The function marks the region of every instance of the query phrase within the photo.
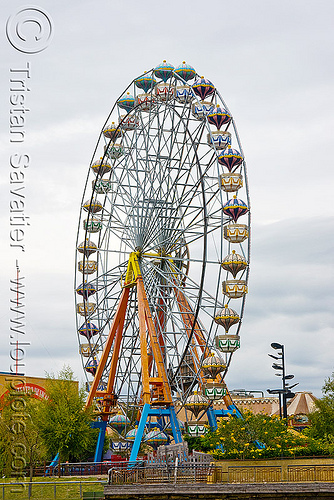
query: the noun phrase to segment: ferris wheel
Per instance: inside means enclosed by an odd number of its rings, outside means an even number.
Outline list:
[[[90,390],[87,404],[98,401],[101,421],[106,423],[112,419],[117,407],[125,415],[125,434],[137,423],[142,434],[149,415],[169,416],[175,442],[181,438],[174,408],[176,403],[197,416],[210,407],[213,400],[223,397],[228,406],[233,405],[224,381],[233,353],[240,347],[240,330],[248,282],[250,216],[246,169],[243,153],[233,118],[215,86],[184,62],[176,68],[165,62],[133,80],[114,105],[101,131],[88,172],[82,203],[78,230],[75,287],[79,347]]]

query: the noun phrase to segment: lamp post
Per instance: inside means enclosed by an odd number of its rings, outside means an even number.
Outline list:
[[[290,380],[295,377],[292,374],[286,375],[285,370],[285,360],[284,345],[275,342],[271,343],[271,347],[275,350],[279,351],[276,356],[272,354],[267,355],[278,361],[282,364],[274,363],[273,362],[272,367],[276,370],[280,371],[274,375],[280,376],[282,380],[282,389],[267,389],[270,394],[279,394],[279,406],[280,418],[287,419],[287,399],[294,397],[295,394],[291,392],[291,388],[295,387],[299,383],[293,384],[291,387],[285,380]]]

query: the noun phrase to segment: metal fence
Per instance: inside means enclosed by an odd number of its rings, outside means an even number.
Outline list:
[[[213,466],[208,475],[208,483],[251,483],[264,482],[268,483],[289,482],[291,483],[296,482],[300,483],[307,482],[334,482],[334,465],[313,465],[303,464],[301,465],[273,465],[267,466],[263,465],[251,466],[236,465],[230,466]]]
[[[227,466],[214,465],[214,463],[208,464],[187,464],[183,463],[179,464],[177,463],[170,465],[167,463],[163,465],[154,464],[147,466],[138,465],[119,468],[115,467],[111,467],[108,474],[108,485],[114,485],[133,484],[156,483],[172,483],[176,484],[187,483],[204,483],[208,484],[219,483],[267,483],[296,482],[300,483],[305,482],[334,482],[334,465],[285,465]]]
[[[119,468],[128,466],[128,461],[117,462],[106,461],[102,462],[90,462],[68,463],[61,463],[60,465],[52,466],[45,466],[35,467],[33,470],[33,477],[47,477],[58,476],[62,477],[73,476],[104,475],[107,474],[109,469],[113,466]],[[26,476],[29,476],[29,470],[26,471]]]
[[[222,483],[281,483],[334,482],[334,464],[329,463],[321,465],[306,464],[295,464],[249,465],[223,463],[219,464],[196,464],[183,462],[176,459],[175,463],[148,463],[138,461],[134,463],[120,462],[61,464],[60,471],[62,475],[74,475],[78,476],[97,475],[102,475],[106,478],[108,473],[108,484],[117,486],[133,484],[180,484],[203,483],[207,484]],[[99,485],[98,492],[103,490],[101,481],[94,481],[66,480],[54,482],[50,476],[49,480],[29,483],[28,481],[16,487],[14,483],[1,483],[0,500],[25,500],[30,499],[45,500],[82,498],[83,491],[88,489],[93,492],[93,484]],[[58,467],[48,473],[58,474]]]
[[[104,498],[103,490],[106,482],[96,481],[73,481],[72,480],[53,482],[54,481],[27,482],[26,481],[19,483],[13,481],[5,483],[0,483],[0,500],[70,500],[87,498]]]
[[[167,463],[163,465],[137,466],[137,465],[131,467],[131,465],[127,468],[118,468],[114,467],[110,468],[108,475],[108,484],[111,485],[138,484],[149,483],[172,483],[176,484],[185,483],[207,483],[211,469],[211,465],[203,465],[181,464],[179,465],[176,463],[170,466]]]
[[[287,473],[289,482],[334,482],[334,464],[332,465],[310,465],[288,466]]]

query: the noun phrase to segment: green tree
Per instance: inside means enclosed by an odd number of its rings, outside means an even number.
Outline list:
[[[90,423],[92,419],[92,408],[84,409],[85,399],[85,393],[83,388],[78,390],[71,368],[65,366],[60,372],[57,378],[53,375],[49,375],[46,387],[48,399],[40,403],[38,411],[39,425],[40,432],[50,455],[53,457],[59,452],[59,462],[82,460],[86,458],[94,449],[98,430],[91,428]]]
[[[37,412],[39,402],[33,396],[22,391],[19,391],[12,387],[8,387],[9,391],[2,399],[0,419],[0,474],[7,476],[14,476],[19,477],[25,475],[27,466],[29,469],[30,480],[31,480],[34,467],[41,464],[47,456],[47,452],[40,434],[38,425]]]
[[[26,424],[27,426],[23,433],[25,445],[26,446],[27,462],[29,466],[29,473],[30,481],[32,481],[33,473],[33,468],[38,465],[41,465],[42,461],[47,460],[47,449],[40,433],[39,428],[39,423],[37,418],[40,401],[30,396],[27,400],[27,404],[26,408],[27,412]]]
[[[320,439],[330,444],[334,444],[334,372],[332,376],[325,380],[325,383],[322,389],[323,397],[315,401],[316,409],[309,416],[311,426],[308,431],[308,435],[316,439]]]
[[[187,439],[192,448],[194,444],[199,451],[210,452],[216,459],[227,458],[236,458],[240,459],[251,458],[259,458],[283,456],[292,456],[298,454],[302,454],[307,447],[309,441],[304,435],[295,432],[287,428],[284,420],[280,420],[278,417],[261,414],[255,414],[245,411],[243,420],[233,417],[226,419],[222,419],[219,423],[217,431],[213,432],[209,431],[206,435],[200,438],[196,438],[196,442],[192,444],[192,439]],[[263,449],[259,448],[259,442],[265,446]]]
[[[11,428],[12,423],[10,413],[8,410],[9,402],[6,397],[6,399],[2,401],[2,404],[0,416],[0,474],[3,476],[10,477],[12,470],[12,458],[11,448],[12,444],[11,437],[12,437]]]

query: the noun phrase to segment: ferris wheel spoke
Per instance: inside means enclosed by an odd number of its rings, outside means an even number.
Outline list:
[[[200,285],[188,276],[183,276],[178,267],[174,264],[168,261],[166,264],[167,270],[156,269],[156,273],[161,278],[159,279],[164,281],[168,287],[176,289],[185,294],[190,303],[195,304],[198,298],[198,294],[200,289]],[[222,303],[217,302],[216,297],[209,293],[203,288],[202,295],[202,303],[203,311],[205,311],[209,317],[212,317],[214,310],[217,306],[222,307]],[[176,283],[182,282],[182,278],[187,278],[187,286],[186,288]]]
[[[147,279],[145,274],[145,283],[148,282],[147,286],[151,287],[150,294],[152,297],[156,297],[156,295],[159,290],[159,284],[163,281],[165,285],[169,290],[168,303],[165,298],[165,307],[173,308],[177,302],[175,298],[175,294],[173,290],[177,289],[185,295],[185,292],[187,295],[187,300],[195,306],[195,305],[198,300],[198,296],[199,286],[194,282],[191,287],[187,288],[186,293],[184,288],[177,285],[175,276],[178,269],[170,267],[166,272],[158,268],[155,273],[149,272],[149,279]],[[157,301],[152,302],[152,307],[156,307]],[[193,312],[192,307],[189,311]],[[182,317],[182,313],[180,313],[180,317]]]

